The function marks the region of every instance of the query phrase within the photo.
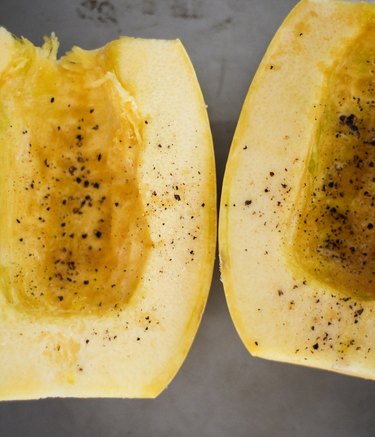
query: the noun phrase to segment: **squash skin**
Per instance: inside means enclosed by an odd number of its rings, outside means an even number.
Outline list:
[[[13,308],[0,295],[0,367],[3,377],[0,386],[0,399],[7,400],[52,397],[155,397],[170,383],[186,356],[196,333],[207,299],[213,268],[216,233],[215,169],[211,135],[205,106],[192,65],[180,41],[144,40],[124,37],[99,49],[113,57],[114,67],[120,80],[132,94],[142,115],[147,122],[142,129],[142,157],[139,168],[141,196],[148,219],[153,247],[148,257],[141,281],[121,313],[111,312],[98,315],[82,315],[37,317],[30,313],[23,314]],[[7,41],[7,49],[2,51],[0,66],[6,67],[6,59],[12,55],[12,37],[2,29],[0,42]],[[176,185],[186,187],[177,203],[173,189]]]
[[[291,225],[300,193],[301,182],[321,111],[320,102],[324,99],[325,85],[334,63],[366,25],[375,21],[375,7],[371,4],[334,1],[305,1],[299,3],[285,20],[272,41],[259,67],[245,101],[234,137],[226,169],[220,208],[219,239],[221,270],[229,310],[240,337],[251,354],[263,358],[320,368],[375,380],[375,365],[374,342],[372,336],[375,306],[372,300],[363,301],[350,298],[322,285],[295,269],[288,252]]]

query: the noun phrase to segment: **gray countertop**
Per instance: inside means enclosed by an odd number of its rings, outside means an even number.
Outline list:
[[[323,436],[375,436],[375,383],[331,373],[251,358],[236,333],[227,309],[218,271],[216,267],[209,302],[198,334],[186,361],[169,388],[157,400],[75,399],[49,399],[40,401],[0,403],[0,436],[81,436]],[[88,48],[96,48],[122,34],[147,37],[182,39],[195,67],[209,109],[216,151],[219,195],[227,155],[241,106],[251,79],[264,52],[277,27],[294,4],[294,0],[93,0],[0,0],[0,23],[16,35],[23,35],[38,44],[42,42],[42,36],[55,31],[61,42],[61,54],[75,44]]]

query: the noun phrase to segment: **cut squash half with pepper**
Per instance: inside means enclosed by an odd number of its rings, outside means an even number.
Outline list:
[[[206,301],[213,268],[216,220],[214,159],[210,130],[205,106],[195,73],[180,41],[145,40],[123,37],[97,50],[87,51],[76,47],[57,60],[58,43],[54,34],[39,48],[0,29],[0,149],[2,168],[0,179],[1,206],[0,227],[0,399],[23,399],[47,397],[155,397],[166,387],[181,366],[196,333]]]
[[[370,3],[356,3],[326,0],[304,0],[297,5],[284,22],[271,43],[257,72],[246,99],[234,137],[226,170],[221,204],[219,237],[222,275],[230,312],[242,340],[253,355],[270,359],[305,365],[375,379],[375,210],[374,206],[375,184],[375,5]]]

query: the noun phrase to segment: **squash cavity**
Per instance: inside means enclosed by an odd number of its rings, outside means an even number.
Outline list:
[[[301,202],[293,213],[297,215],[296,225],[290,251],[293,255],[294,265],[298,266],[313,279],[319,281],[348,296],[360,299],[375,299],[374,264],[375,257],[374,208],[374,180],[375,142],[374,97],[375,61],[374,57],[375,31],[374,23],[364,27],[360,34],[349,46],[343,56],[335,64],[328,78],[325,91],[325,100],[321,102],[321,114],[313,144],[310,160],[307,164],[308,169],[301,181],[300,198]]]
[[[13,59],[1,76],[0,97],[0,116],[1,160],[4,164],[0,184],[2,204],[0,240],[2,292],[8,303],[18,310],[47,315],[87,314],[104,313],[114,309],[119,310],[128,302],[137,286],[151,246],[151,241],[139,189],[138,165],[142,152],[142,118],[135,101],[118,78],[111,64],[111,50],[116,43],[107,47],[105,51],[87,51],[76,48],[60,59],[56,59],[58,44],[56,38],[46,39],[43,48],[37,48],[27,41],[17,39]]]

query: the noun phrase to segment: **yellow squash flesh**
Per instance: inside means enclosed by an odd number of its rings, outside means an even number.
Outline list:
[[[154,397],[164,389],[181,366],[197,330],[207,297],[212,273],[215,247],[215,171],[211,136],[205,106],[193,68],[180,42],[120,38],[93,52],[76,48],[56,61],[58,43],[55,37],[47,38],[42,48],[34,47],[29,41],[12,37],[6,30],[0,28],[0,149],[2,168],[0,179],[1,204],[0,225],[0,399],[26,399],[53,396],[86,397]]]
[[[297,5],[284,22],[269,46],[248,93],[234,137],[226,170],[221,203],[219,237],[222,275],[229,309],[237,329],[246,346],[254,356],[312,366],[368,378],[375,379],[375,309],[374,162],[375,158],[374,83],[375,4],[326,0],[303,0]]]

